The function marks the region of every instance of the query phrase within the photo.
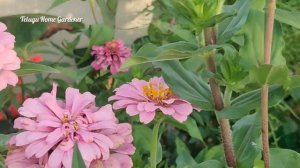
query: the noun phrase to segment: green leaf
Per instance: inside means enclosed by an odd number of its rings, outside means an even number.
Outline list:
[[[205,155],[204,160],[217,160],[225,164],[226,164],[223,146],[221,145],[216,145],[212,147],[207,151],[207,153]]]
[[[296,76],[291,76],[290,79],[288,87],[290,89],[300,88],[300,76],[298,75],[294,75]]]
[[[177,168],[186,168],[193,167],[197,165],[197,163],[191,155],[188,149],[183,141],[178,138],[177,137],[175,141],[176,145],[176,149],[177,155],[176,162]]]
[[[144,125],[134,125],[133,127],[133,131],[134,143],[138,150],[150,151],[151,147],[152,131],[151,129]]]
[[[299,23],[300,16],[300,12],[298,11],[288,11],[281,9],[277,8],[276,11],[275,19],[282,23],[284,23],[292,26],[296,28],[300,29],[300,21]]]
[[[249,5],[249,0],[238,0],[232,5],[228,6],[224,6],[224,12],[235,11],[237,12],[236,16],[232,17],[233,18],[228,18],[219,24],[218,31],[218,40],[217,40],[219,44],[222,44],[229,40],[245,23],[246,22],[249,11],[250,7],[249,9],[250,3]]]
[[[110,41],[114,38],[114,30],[109,27],[105,25],[96,24],[90,26],[88,34],[90,38],[88,47],[84,55],[80,60],[78,63],[79,64],[81,64],[88,60],[91,56],[91,50],[93,45],[103,45],[105,42]]]
[[[253,168],[253,165],[254,161],[260,152],[259,144],[260,142],[261,128],[261,124],[260,119],[261,121],[260,113],[256,113],[244,117],[238,121],[233,125],[233,141],[237,166],[240,168]]]
[[[76,144],[74,148],[74,150],[72,160],[72,168],[84,168],[86,167],[83,159],[79,149],[78,150],[78,145]]]
[[[224,168],[224,165],[218,161],[216,160],[210,160],[203,162],[199,164],[198,165],[193,167],[194,168]]]
[[[265,17],[264,12],[259,10],[251,9],[248,16],[246,23],[241,31],[244,36],[244,40],[245,40],[244,44],[240,49],[241,63],[246,69],[250,69],[254,67],[257,67],[264,64],[264,37],[265,23],[264,19]],[[280,23],[275,22],[273,36],[272,51],[271,56],[272,54],[271,64],[276,65],[285,65],[286,63],[285,59],[282,54],[282,51],[284,46],[284,42]]]
[[[12,134],[0,134],[0,153],[5,152],[7,149],[7,143],[12,136],[17,135],[14,133]]]
[[[204,26],[207,27],[212,27],[219,23],[228,18],[230,18],[236,15],[237,13],[234,11],[230,11],[228,12],[224,12],[220,14],[216,15],[212,17],[208,20],[205,22]]]
[[[88,65],[88,66],[81,68],[77,70],[76,81],[79,82],[84,79],[87,75],[88,73],[92,71],[92,67]]]
[[[210,110],[214,110],[211,98],[211,94],[210,89],[208,85],[201,77],[194,74],[194,73],[190,72],[185,69],[184,68],[179,61],[165,61],[163,62],[159,62],[155,63],[155,65],[161,68],[163,72],[163,77],[166,82],[173,92],[178,96],[188,101],[194,105],[201,107],[201,109]]]
[[[226,84],[233,89],[241,87],[241,82],[248,74],[241,64],[240,63],[240,56],[239,56],[237,51],[236,50],[233,46],[228,45],[225,47],[224,45],[224,56],[221,57],[220,62],[220,70],[223,76],[226,81]]]
[[[70,1],[68,0],[54,0],[48,10],[48,11],[64,3]]]
[[[115,27],[115,17],[117,8],[118,0],[97,0],[98,5],[102,15],[104,23],[110,27],[113,28]]]
[[[200,163],[197,163],[190,153],[189,149],[187,147],[183,141],[178,138],[177,137],[175,141],[176,145],[176,151],[177,155],[176,162],[177,168],[224,168],[224,167],[221,162],[220,162],[216,160],[208,160],[199,164]]]
[[[16,73],[18,76],[22,76],[31,74],[44,73],[60,73],[60,71],[56,69],[46,65],[33,63],[22,63],[20,69],[16,71]]]
[[[157,156],[156,163],[158,164],[162,161],[163,155],[163,151],[162,146],[160,142],[161,141],[158,141],[157,150]]]
[[[164,38],[160,40],[160,41],[166,38],[166,35],[167,36],[171,36],[170,38],[170,40],[175,40],[172,38],[174,38],[179,41],[184,41],[189,42],[195,44],[197,43],[196,38],[194,33],[189,30],[183,28],[183,26],[179,24],[173,25],[172,25],[168,22],[166,22],[161,20],[157,20],[155,21],[154,21],[150,24],[148,32],[149,36],[153,38],[157,32],[161,33],[157,35],[159,39],[160,38]],[[161,36],[162,34],[165,35],[165,36]],[[171,34],[170,34],[171,31],[172,34]],[[156,40],[151,40],[154,41]],[[172,36],[171,35],[174,35]],[[178,38],[180,39],[177,39]]]
[[[188,120],[183,123],[183,125],[185,125],[187,129],[187,131],[191,137],[195,138],[201,141],[202,142],[204,142],[203,138],[199,129],[195,120],[189,117]]]
[[[155,49],[148,55],[143,56],[137,55],[133,56],[128,59],[122,66],[123,69],[136,65],[143,64],[153,62],[163,61],[170,60],[177,60],[189,58],[195,56],[199,56],[204,53],[209,51],[212,47],[205,48],[198,50],[197,46],[191,43],[185,42],[176,42],[157,47],[155,48],[152,44],[147,44],[140,49],[141,50],[145,50],[145,48],[149,48]],[[142,53],[140,52],[138,51],[138,53]]]
[[[261,65],[258,67],[254,67],[254,68],[250,70],[249,77],[250,75],[250,80],[257,83],[261,85],[268,84],[270,85],[275,84],[284,85],[288,84],[288,68],[284,65],[277,65],[279,66],[273,65]]]
[[[300,158],[300,154],[295,151],[286,149],[272,148],[270,150],[270,167],[273,168],[296,168],[300,167],[300,161],[299,163]]]
[[[238,119],[243,117],[247,115],[250,111],[260,107],[261,99],[261,89],[256,89],[258,90],[251,91],[243,94],[232,100],[231,105],[225,108],[220,112],[217,113],[220,118],[234,119]],[[271,107],[275,105],[281,101],[283,99],[285,92],[283,88],[278,86],[279,85],[273,85],[269,87],[269,107]]]

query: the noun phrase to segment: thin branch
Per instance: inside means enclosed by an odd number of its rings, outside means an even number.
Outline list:
[[[269,151],[269,140],[268,119],[268,85],[266,84],[262,86],[261,94],[261,98],[262,120],[262,131],[263,151],[264,167],[267,168],[271,167],[270,166]],[[266,21],[265,34],[265,38],[264,49],[265,47],[264,54],[264,63],[266,64],[270,64],[271,60],[272,37],[273,36],[274,20],[276,4],[276,0],[268,0],[267,6]]]
[[[219,120],[220,126],[220,130],[223,144],[226,161],[229,167],[231,167],[236,168],[236,164],[233,149],[230,124],[228,119],[221,119]],[[215,80],[216,79],[210,78],[209,82],[211,89],[213,99],[216,111],[220,111],[224,108],[224,104],[221,91],[220,88]],[[216,34],[214,26],[209,28],[204,29],[205,44],[208,45],[212,45],[216,44]],[[216,70],[214,58],[215,53],[213,51],[212,54],[208,57],[207,62],[207,66],[208,70],[214,73],[216,72]]]

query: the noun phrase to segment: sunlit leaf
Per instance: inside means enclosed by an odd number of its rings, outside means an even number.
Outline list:
[[[21,68],[16,71],[17,75],[20,76],[28,75],[32,74],[43,73],[60,73],[60,71],[52,67],[46,65],[33,63],[22,63],[21,66]]]

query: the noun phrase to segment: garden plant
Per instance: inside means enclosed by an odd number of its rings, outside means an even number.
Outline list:
[[[151,5],[142,11],[139,15],[152,15],[152,20],[148,27],[147,35],[137,39],[131,44],[127,44],[124,39],[116,38],[116,17],[119,0],[87,0],[95,23],[87,26],[80,22],[61,23],[57,22],[44,22],[28,23],[20,22],[20,17],[38,17],[42,16],[55,17],[48,14],[26,14],[0,17],[0,168],[158,168],[300,168],[300,49],[300,0],[153,0]],[[72,41],[64,40],[59,43],[52,42],[49,38],[59,31],[66,31],[74,36]],[[54,0],[49,10],[67,4],[70,0]],[[77,47],[81,38],[88,38],[88,43],[83,47]],[[57,60],[45,59],[54,55],[61,57]]]

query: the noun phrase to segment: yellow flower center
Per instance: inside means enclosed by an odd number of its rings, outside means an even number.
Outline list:
[[[154,87],[152,82],[149,82],[149,84],[143,87],[143,91],[146,96],[155,102],[159,103],[163,103],[163,100],[169,99],[172,95],[172,93],[169,88],[166,88],[166,90],[162,84],[161,83],[158,87]]]
[[[78,130],[79,128],[79,124],[76,122],[74,122],[73,126],[75,130]]]
[[[69,123],[70,119],[69,121],[69,116],[65,114],[64,115],[64,116],[62,120],[62,123]]]

